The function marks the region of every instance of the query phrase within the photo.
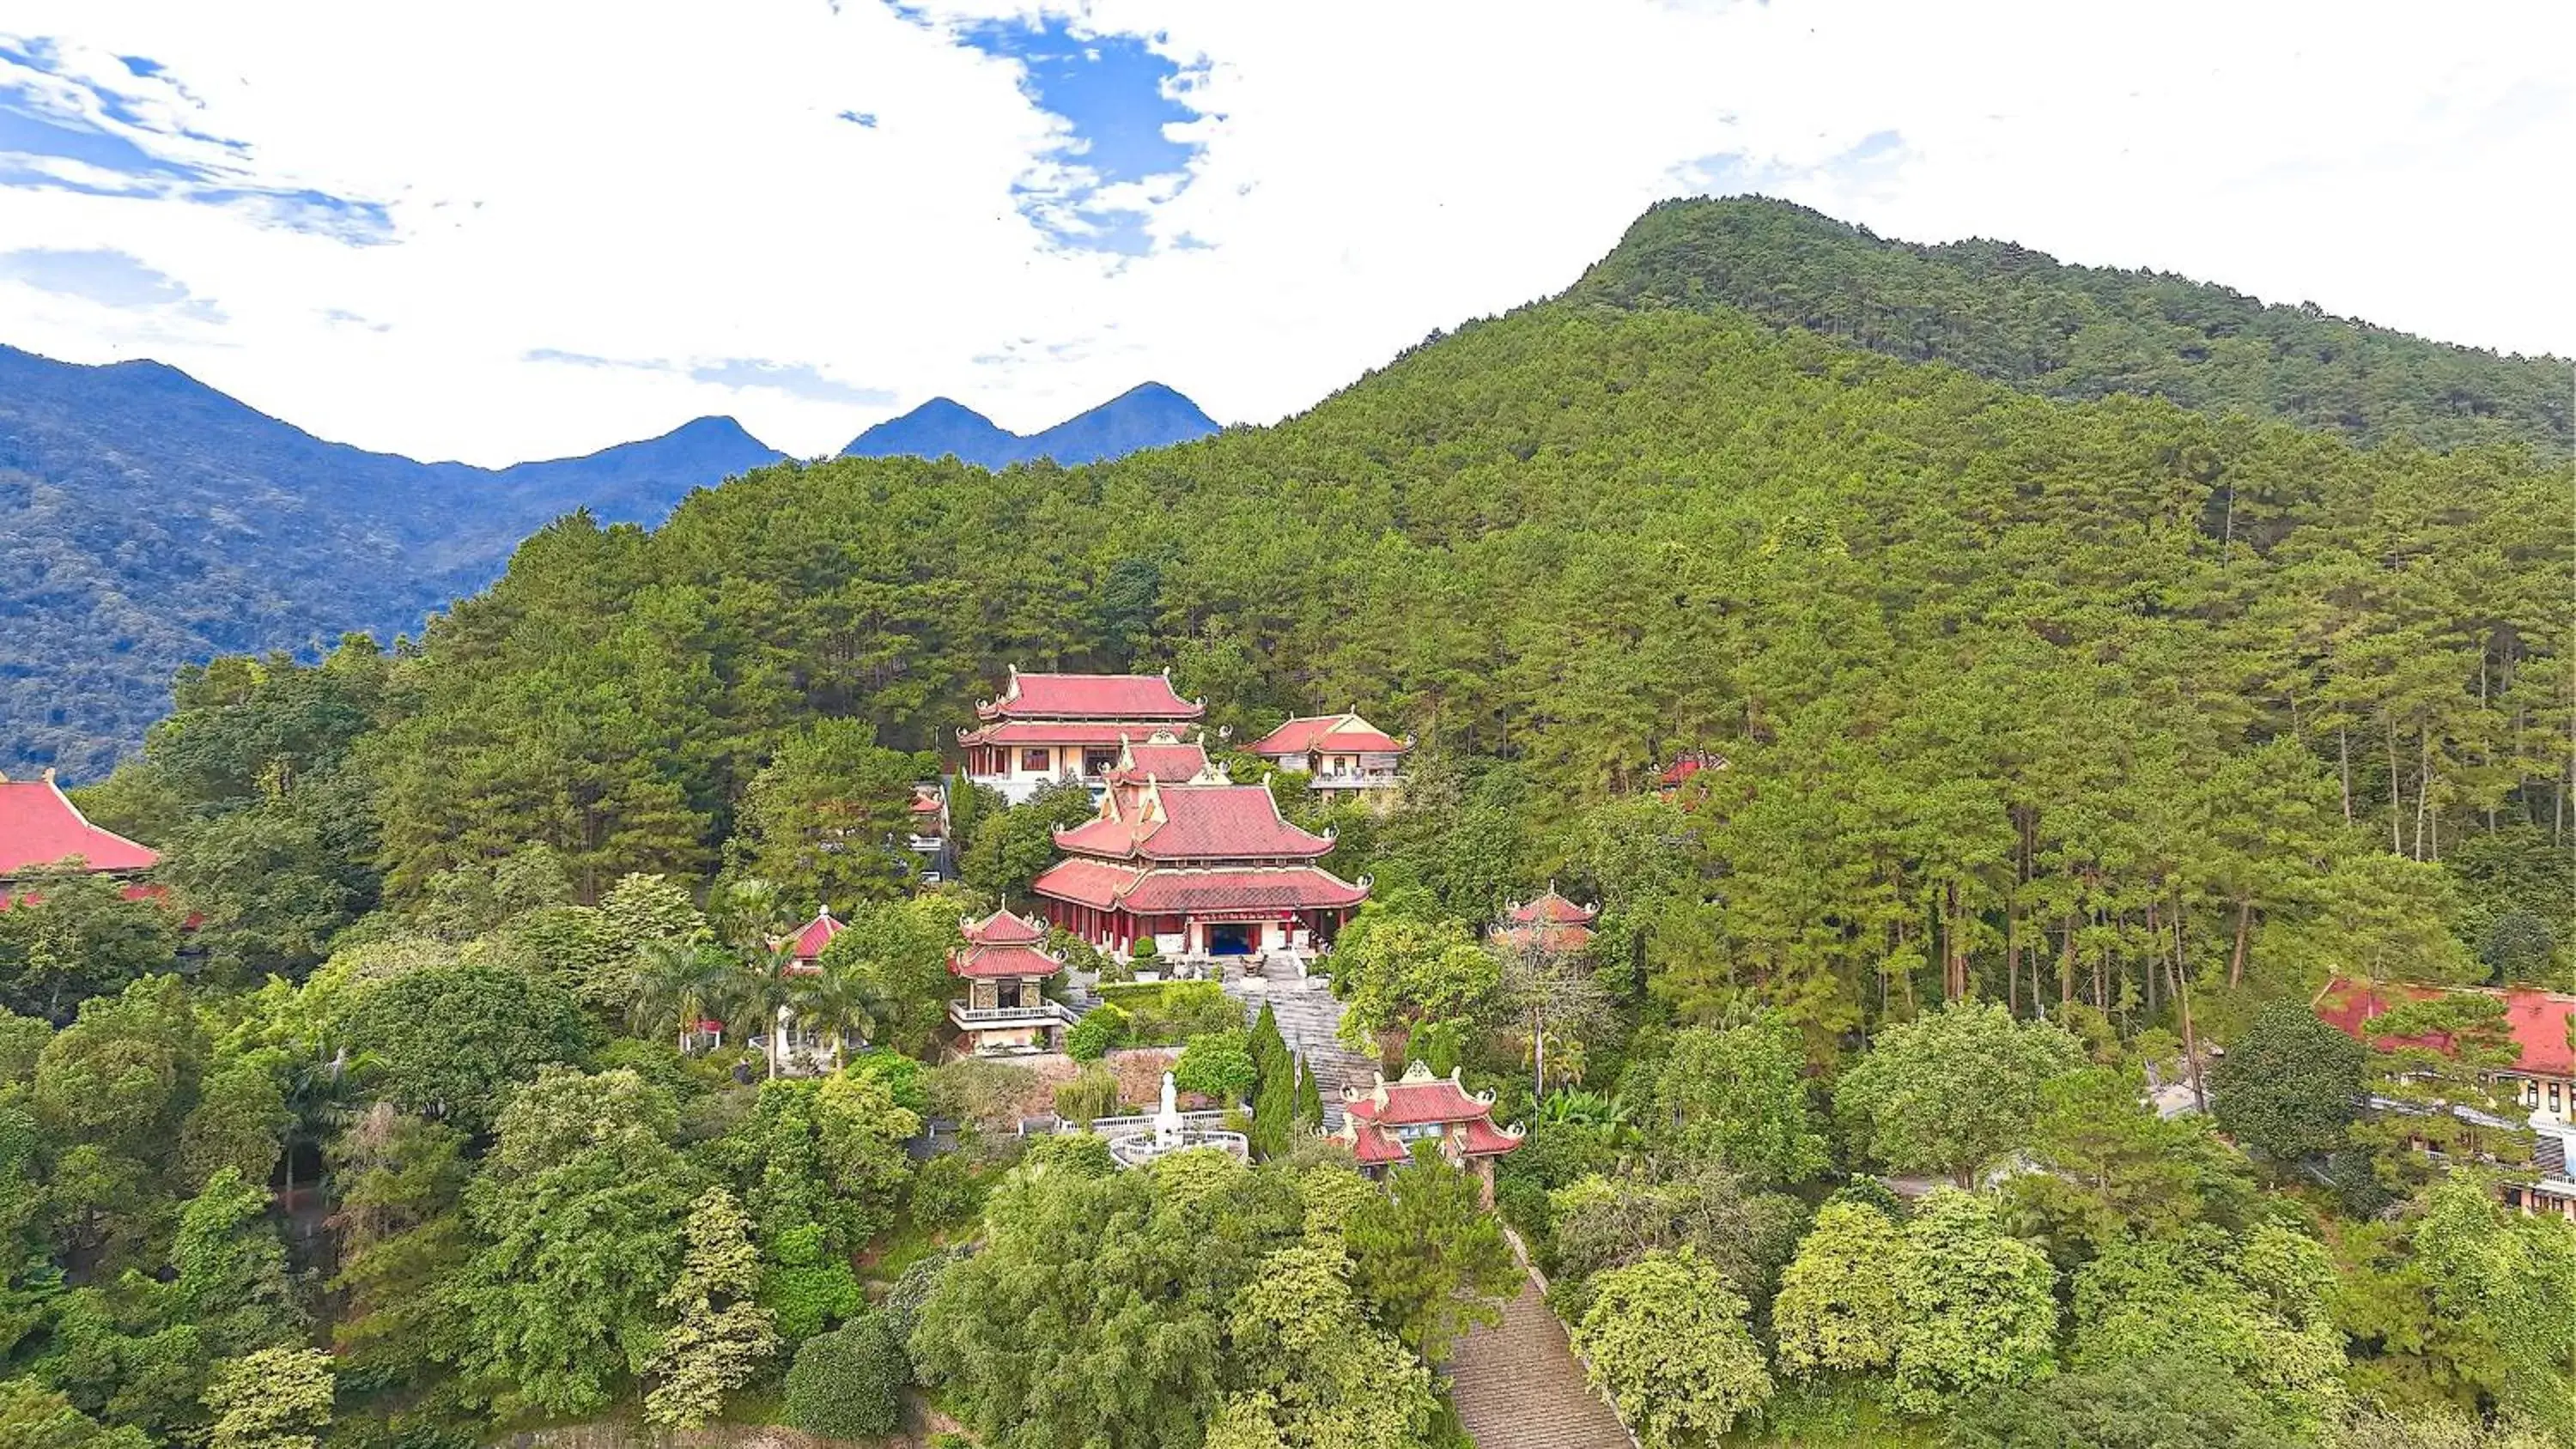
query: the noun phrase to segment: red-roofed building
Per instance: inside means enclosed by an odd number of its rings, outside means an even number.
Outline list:
[[[832,939],[848,927],[836,918],[826,905],[818,908],[818,915],[784,943],[788,961],[786,968],[791,973],[811,973],[819,970],[818,960]]]
[[[1205,703],[1182,700],[1167,675],[1023,674],[1014,668],[1000,697],[977,704],[979,726],[959,732],[970,781],[1002,792],[1014,805],[1024,801],[1042,785],[1056,780],[1076,780],[1098,789],[1132,741],[1143,741],[1196,724],[1205,714]]]
[[[0,885],[45,868],[80,867],[92,873],[126,877],[148,871],[159,862],[155,851],[90,823],[58,787],[49,768],[36,780],[14,781],[0,775]]]
[[[1493,1160],[1517,1148],[1524,1137],[1522,1127],[1499,1128],[1492,1122],[1493,1092],[1468,1093],[1455,1071],[1447,1077],[1436,1076],[1425,1063],[1414,1061],[1399,1080],[1390,1084],[1379,1073],[1371,1089],[1345,1088],[1344,1122],[1338,1136],[1350,1146],[1362,1171],[1374,1177],[1408,1160],[1415,1143],[1435,1140],[1444,1159],[1477,1175],[1485,1206],[1493,1202]]]
[[[1535,948],[1555,954],[1570,955],[1581,953],[1592,941],[1591,927],[1598,917],[1598,907],[1581,905],[1560,894],[1553,884],[1532,902],[1511,902],[1489,934],[1494,943],[1512,949]]]
[[[1396,785],[1402,756],[1411,749],[1411,740],[1391,737],[1353,711],[1340,714],[1292,718],[1247,747],[1249,752],[1281,767],[1307,773],[1312,787],[1321,790],[1385,789]]]
[[[2576,1179],[2571,1179],[2569,1157],[2576,1139],[2576,1043],[2570,1043],[2571,1020],[2576,1020],[2576,996],[2526,987],[2497,990],[2365,982],[2336,977],[2311,1004],[2319,1019],[2354,1039],[2385,1048],[2415,1047],[2449,1055],[2453,1044],[2444,1034],[2400,1038],[2373,1031],[2372,1024],[2403,1003],[2436,1000],[2453,991],[2474,992],[2503,1002],[2506,1028],[2518,1053],[2514,1065],[2492,1074],[2528,1112],[2534,1134],[2534,1181],[2504,1184],[2502,1194],[2509,1205],[2576,1219]]]
[[[1729,762],[1725,757],[1708,751],[1688,751],[1679,755],[1659,773],[1657,780],[1657,793],[1668,797],[1676,793],[1694,776],[1703,770],[1722,770],[1728,768]]]
[[[1302,959],[1323,948],[1367,895],[1367,884],[1346,882],[1314,863],[1332,849],[1332,842],[1286,822],[1266,788],[1222,783],[1174,784],[1149,777],[1141,783],[1118,783],[1105,788],[1094,819],[1054,837],[1067,856],[1038,877],[1032,887],[1050,922],[1113,954],[1130,955],[1139,939],[1151,936],[1159,955],[1179,961],[1285,953]]]
[[[967,983],[967,998],[950,1002],[950,1018],[969,1052],[979,1055],[1027,1054],[1061,1049],[1063,1030],[1075,1020],[1069,1008],[1044,997],[1045,982],[1063,968],[1063,959],[1044,950],[1045,927],[1004,909],[981,919],[960,923],[964,944],[949,957],[949,972]]]
[[[1182,740],[1170,730],[1160,730],[1142,740],[1122,739],[1120,756],[1103,778],[1108,785],[1139,785],[1151,782],[1174,783],[1229,783],[1210,761],[1201,742]]]

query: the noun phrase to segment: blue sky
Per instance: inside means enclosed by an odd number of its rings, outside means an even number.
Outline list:
[[[2576,289],[2563,287],[2561,189],[2538,184],[2576,150],[2575,9],[2555,0],[2462,0],[2439,11],[2315,0],[2170,0],[2153,18],[2025,0],[1863,0],[1306,3],[796,0],[649,7],[458,0],[429,11],[303,3],[221,8],[175,0],[14,0],[0,21],[0,341],[82,362],[152,355],[331,438],[478,463],[572,454],[721,412],[795,452],[828,452],[875,420],[944,392],[1017,429],[1044,425],[1150,378],[1179,387],[1224,421],[1267,421],[1303,408],[1428,332],[1560,290],[1659,197],[1761,190],[1912,240],[2001,236],[2089,265],[2155,266],[2460,342],[2576,353]]]

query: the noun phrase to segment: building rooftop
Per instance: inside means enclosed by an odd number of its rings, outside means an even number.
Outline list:
[[[1268,757],[1300,755],[1316,751],[1345,751],[1367,753],[1403,753],[1411,747],[1408,741],[1398,740],[1375,727],[1355,712],[1292,718],[1246,748],[1253,754]]]
[[[160,857],[150,848],[91,824],[60,790],[49,771],[37,780],[16,781],[0,777],[0,879],[40,867],[63,865],[76,858],[93,872],[126,872],[150,869]]]
[[[2518,1071],[2539,1076],[2576,1077],[2576,1049],[2568,1041],[2570,1017],[2576,1015],[2576,996],[2523,987],[2498,990],[2365,982],[2336,977],[2315,1000],[2314,1009],[2322,1021],[2353,1038],[2385,1045],[2413,1045],[2448,1054],[2452,1043],[2442,1034],[2410,1038],[2366,1035],[2367,1023],[2385,1015],[2402,1001],[2427,1001],[2458,992],[2473,992],[2503,1001],[2507,1028],[2519,1052]]]
[[[1286,822],[1266,786],[1171,784],[1150,782],[1140,787],[1113,789],[1104,796],[1095,819],[1054,835],[1057,846],[1071,853],[1112,860],[1207,861],[1313,858],[1329,853],[1334,842]]]
[[[1203,717],[1206,705],[1179,698],[1167,675],[1023,673],[1013,669],[999,698],[977,704],[978,717],[989,720],[1143,720],[1188,721]]]

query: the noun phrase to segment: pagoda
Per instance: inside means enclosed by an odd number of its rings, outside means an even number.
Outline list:
[[[1598,918],[1598,907],[1579,904],[1560,894],[1552,882],[1547,890],[1531,902],[1512,902],[1489,934],[1495,945],[1517,950],[1535,949],[1549,954],[1575,955],[1587,948],[1593,936],[1591,926]]]
[[[1247,747],[1249,752],[1276,765],[1308,774],[1311,788],[1329,791],[1384,789],[1396,785],[1400,758],[1411,749],[1411,740],[1393,738],[1354,712],[1292,718]]]
[[[157,897],[161,890],[136,879],[159,863],[156,851],[90,823],[57,785],[53,771],[47,768],[36,780],[12,780],[0,775],[0,908],[15,898],[14,887],[38,870],[74,868],[123,881],[128,900]]]
[[[1044,950],[1045,927],[1003,909],[981,919],[960,922],[963,945],[949,956],[949,972],[967,984],[967,998],[950,1002],[949,1015],[969,1052],[978,1055],[1027,1054],[1061,1049],[1063,1031],[1075,1018],[1068,1008],[1043,996],[1044,983],[1064,967],[1063,959]]]
[[[1193,726],[1205,715],[1205,703],[1182,700],[1173,688],[1167,671],[1158,675],[1023,674],[1014,668],[1000,697],[977,703],[978,727],[959,731],[959,740],[966,752],[966,775],[972,783],[999,791],[1014,805],[1025,802],[1041,785],[1065,779],[1100,788],[1128,742]]]
[[[1126,957],[1141,938],[1153,938],[1158,956],[1183,961],[1285,952],[1302,958],[1322,949],[1368,895],[1368,884],[1345,881],[1315,863],[1334,847],[1331,838],[1308,833],[1285,820],[1265,786],[1228,784],[1221,772],[1201,770],[1187,783],[1166,781],[1140,764],[1140,747],[1130,745],[1117,781],[1105,785],[1094,819],[1053,836],[1064,857],[1031,884],[1048,920],[1106,951]]]
[[[1415,1060],[1398,1081],[1389,1082],[1379,1072],[1371,1089],[1345,1088],[1344,1122],[1337,1137],[1350,1146],[1362,1173],[1375,1177],[1409,1160],[1415,1144],[1434,1140],[1443,1159],[1477,1176],[1482,1200],[1489,1209],[1493,1202],[1493,1161],[1521,1145],[1525,1128],[1499,1128],[1492,1122],[1493,1092],[1468,1093],[1455,1070],[1446,1077],[1436,1076],[1425,1063]]]

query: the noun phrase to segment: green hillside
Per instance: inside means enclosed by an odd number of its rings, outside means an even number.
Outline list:
[[[0,914],[0,1230],[21,1256],[0,1297],[0,1415],[74,1442],[470,1446],[576,1420],[772,1424],[864,1443],[922,1396],[996,1447],[1460,1446],[1462,1330],[1523,1283],[1499,1215],[1556,1285],[1546,1302],[1632,1424],[1675,1443],[2534,1449],[2575,1444],[2576,1225],[2496,1191],[2536,1177],[2502,998],[2475,992],[2397,1004],[2366,1044],[2317,1018],[2330,977],[2566,986],[2575,936],[2565,480],[2527,445],[2380,443],[2123,393],[2067,402],[1718,308],[1608,307],[1577,298],[1537,304],[1417,348],[1299,418],[1074,470],[848,458],[765,467],[689,497],[658,530],[560,519],[410,648],[187,670],[140,757],[79,796],[96,821],[166,847],[169,902],[63,877]],[[953,792],[958,878],[927,888],[902,845],[915,780],[1008,669],[1169,668],[1234,743],[1291,713],[1356,708],[1418,742],[1386,813],[1269,783],[1371,896],[1312,977],[1144,986],[1068,1029],[1065,1060],[950,1059],[959,922],[1027,896],[1085,794]],[[1311,1031],[1458,1078],[1520,1135],[1480,1184],[1429,1152],[1373,1187],[1329,1141]],[[1099,1137],[1026,1130],[1157,1106],[1163,1060],[1216,1104],[1247,1091],[1247,1167],[1203,1150],[1122,1172]],[[1487,940],[1500,908],[1550,883],[1601,911],[1580,949]],[[822,902],[848,924],[804,973],[773,952]],[[832,1041],[802,1078],[776,1052],[782,1005]],[[1684,750],[1723,757],[1666,796],[1657,775]],[[1122,965],[1057,935],[1075,971]],[[265,1209],[292,1198],[293,1257]]]
[[[2011,243],[1976,239],[1941,246],[1898,242],[1785,202],[1744,199],[1668,201],[1647,212],[1567,296],[1568,301],[1622,308],[1735,308],[1777,325],[1801,327],[1907,360],[1935,360],[2050,396],[2082,400],[2118,393],[2158,396],[2198,410],[2270,417],[2372,443],[2401,436],[2436,449],[2517,440],[2563,462],[2576,438],[2576,377],[2566,359],[2512,357],[2432,341],[2324,313],[2312,305],[2270,306],[2230,289],[2165,273],[2072,266]]]

